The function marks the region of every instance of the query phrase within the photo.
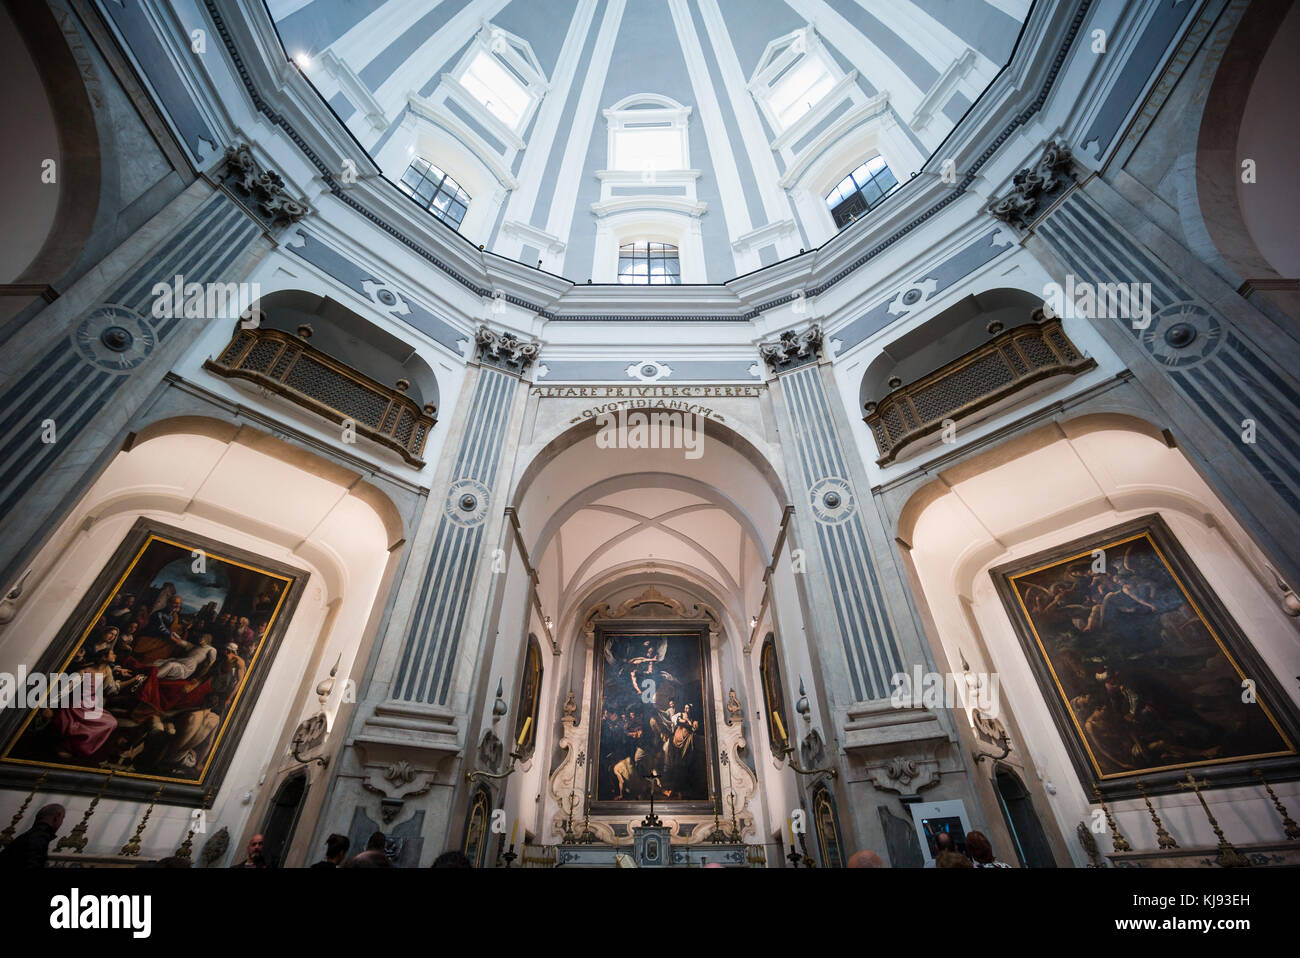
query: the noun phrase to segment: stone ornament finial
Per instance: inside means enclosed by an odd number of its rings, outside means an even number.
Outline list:
[[[510,332],[498,332],[485,325],[480,325],[476,333],[476,340],[480,362],[498,367],[510,372],[521,374],[538,358],[541,346],[537,341],[524,339]]]
[[[818,324],[812,324],[800,332],[792,329],[782,333],[777,339],[758,344],[759,355],[774,372],[783,372],[820,359],[823,345],[823,334]]]
[[[1053,197],[1074,182],[1072,152],[1062,140],[1048,142],[1042,155],[1035,165],[1021,169],[1013,178],[1012,190],[1005,196],[994,201],[987,209],[994,217],[1022,230],[1028,230],[1044,201]]]

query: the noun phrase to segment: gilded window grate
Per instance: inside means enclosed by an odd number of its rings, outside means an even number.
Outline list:
[[[903,448],[940,429],[945,420],[956,420],[972,414],[1039,380],[1056,375],[1074,375],[1097,366],[1094,360],[1083,357],[1064,334],[1059,317],[1015,327],[914,382],[895,389],[877,403],[868,403],[864,420],[870,428],[880,450],[879,465],[891,463]]]
[[[208,360],[204,367],[219,375],[252,381],[337,423],[353,422],[357,433],[393,449],[412,465],[423,466],[422,455],[428,434],[436,422],[427,406],[424,411],[400,390],[382,384],[313,347],[300,337],[275,329],[239,330],[216,360]]]

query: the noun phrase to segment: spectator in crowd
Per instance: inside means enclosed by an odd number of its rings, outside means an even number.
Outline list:
[[[940,851],[936,857],[936,868],[972,868],[974,867],[970,859],[965,855],[960,852],[953,850]]]
[[[48,804],[38,811],[32,828],[16,837],[0,853],[0,870],[34,868],[42,868],[46,866],[48,855],[48,846],[55,837],[65,818],[65,808],[58,804]]]
[[[391,867],[385,851],[387,839],[382,831],[375,831],[368,840],[365,850],[346,863],[343,867],[352,868],[382,868]]]
[[[971,831],[967,837],[967,848],[976,868],[1008,868],[1012,866],[996,859],[989,839],[981,831]]]
[[[433,862],[431,867],[436,868],[471,868],[472,866],[469,860],[462,852],[455,850],[451,850],[439,855]]]
[[[264,869],[270,867],[267,863],[264,856],[265,844],[264,836],[260,833],[253,835],[249,842],[247,855],[244,860],[231,866],[235,868],[257,868]]]
[[[929,868],[938,867],[939,855],[945,851],[955,851],[951,835],[946,832],[939,832],[935,837],[935,842],[934,857],[930,860],[926,862],[924,867]]]
[[[309,867],[314,868],[337,868],[342,866],[346,858],[347,853],[350,847],[350,840],[345,836],[334,832],[327,838],[325,855],[323,859]]]
[[[860,850],[852,855],[848,862],[848,868],[882,868],[886,867],[885,863],[877,853],[871,850]]]

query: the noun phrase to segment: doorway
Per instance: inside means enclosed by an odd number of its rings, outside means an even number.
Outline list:
[[[995,773],[994,783],[1004,817],[1013,841],[1021,866],[1028,868],[1054,868],[1056,864],[1046,837],[1027,790],[1017,775],[1005,766],[999,766]]]

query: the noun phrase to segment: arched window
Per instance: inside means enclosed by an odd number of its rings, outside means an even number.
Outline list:
[[[863,163],[842,179],[826,198],[837,228],[841,229],[853,222],[879,204],[897,184],[897,180],[882,156],[877,155]]]
[[[458,230],[467,210],[470,198],[457,181],[433,164],[421,157],[416,157],[402,176],[399,186],[445,223]]]
[[[833,793],[825,781],[821,781],[813,789],[813,815],[823,867],[830,868],[844,868],[841,836]]]
[[[785,710],[783,686],[775,647],[774,634],[769,632],[765,638],[760,657],[760,669],[763,695],[768,726],[769,740],[774,756],[781,758],[788,743],[788,716]]]
[[[491,814],[491,802],[489,790],[484,786],[480,786],[471,799],[467,815],[462,851],[469,860],[472,867],[481,868],[485,866],[489,842],[488,824]]]
[[[536,637],[530,633],[528,641],[520,687],[514,734],[515,750],[525,757],[530,756],[534,749],[536,739],[541,682],[543,672],[540,647]]]
[[[618,283],[623,284],[677,285],[681,283],[681,271],[678,246],[660,242],[637,242],[620,245],[618,268]]]

